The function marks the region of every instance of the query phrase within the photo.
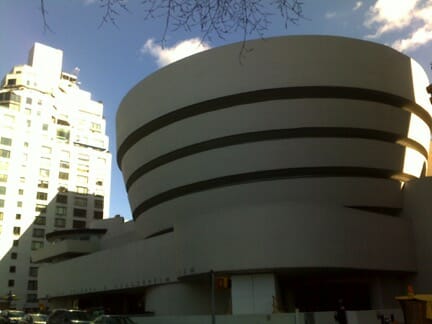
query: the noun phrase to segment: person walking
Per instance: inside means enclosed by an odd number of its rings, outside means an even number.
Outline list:
[[[339,299],[338,302],[338,307],[334,317],[338,324],[348,324],[346,313],[346,310],[342,299]]]

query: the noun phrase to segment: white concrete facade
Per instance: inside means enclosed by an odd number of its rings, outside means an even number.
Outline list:
[[[160,315],[209,314],[212,310],[219,314],[259,313],[280,310],[322,311],[334,309],[338,298],[346,298],[347,306],[357,310],[395,307],[394,296],[405,292],[406,284],[414,281],[418,290],[428,289],[429,239],[421,222],[428,224],[427,216],[415,207],[417,199],[416,183],[429,182],[426,176],[432,122],[431,107],[426,89],[429,82],[425,73],[413,59],[385,46],[365,41],[329,36],[292,36],[247,42],[247,47],[254,49],[240,63],[237,56],[243,44],[235,44],[206,51],[165,67],[137,84],[122,101],[117,116],[118,163],[123,173],[134,217],[134,224],[127,225],[133,239],[114,247],[110,242],[116,236],[101,238],[102,250],[83,257],[43,267],[41,294],[60,297],[64,300],[119,291],[141,291],[146,309]],[[215,291],[216,299],[211,307],[211,273],[231,279],[231,287]],[[67,270],[70,280],[62,283],[56,274]],[[109,271],[104,272],[103,260],[116,260]],[[180,302],[174,306],[168,306],[167,295]],[[81,281],[80,270],[86,268],[86,279]]]
[[[76,75],[62,72],[62,51],[36,42],[30,52],[28,64],[16,66],[4,77],[0,87],[0,149],[2,153],[0,159],[0,295],[5,296],[10,291],[19,298],[11,305],[20,309],[39,308],[37,295],[38,283],[37,277],[38,265],[31,261],[31,252],[42,247],[46,243],[44,235],[55,230],[84,227],[92,220],[107,217],[109,212],[111,154],[108,150],[108,140],[103,112],[103,104],[92,99],[90,93],[81,89]]]

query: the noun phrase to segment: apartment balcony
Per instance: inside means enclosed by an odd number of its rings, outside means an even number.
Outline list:
[[[66,230],[53,232],[46,235],[47,243],[43,248],[33,251],[31,255],[32,261],[38,263],[47,262],[54,263],[92,253],[100,249],[100,238],[105,234],[106,230],[104,229],[75,229],[71,230]]]

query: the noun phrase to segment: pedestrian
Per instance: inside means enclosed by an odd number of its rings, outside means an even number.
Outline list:
[[[339,299],[338,302],[338,307],[334,317],[336,321],[340,324],[346,324],[348,323],[346,314],[346,310],[342,299]]]

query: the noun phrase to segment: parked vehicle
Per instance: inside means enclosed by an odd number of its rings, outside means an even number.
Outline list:
[[[29,313],[31,314],[26,314],[19,322],[18,324],[46,324],[48,317],[48,316],[44,314],[34,313]]]
[[[95,319],[93,320],[93,324],[136,324],[129,316],[123,315],[100,315]]]
[[[0,312],[0,324],[9,324],[9,319],[6,317]]]
[[[19,321],[25,316],[25,312],[17,310],[3,310],[2,312],[2,316],[8,319],[9,324],[18,324]]]
[[[47,324],[90,324],[91,322],[90,316],[87,312],[79,310],[56,309],[52,311],[47,320]]]

